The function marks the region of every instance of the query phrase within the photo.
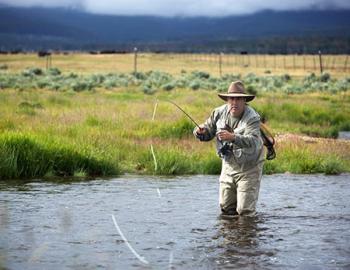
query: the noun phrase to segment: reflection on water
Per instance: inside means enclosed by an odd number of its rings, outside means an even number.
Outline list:
[[[199,176],[167,178],[128,176],[116,179],[81,182],[0,182],[0,269],[158,269],[350,269],[350,201],[350,175],[332,176],[315,175],[311,176],[281,175],[263,177],[257,217],[236,217],[232,219],[221,219],[218,204],[218,181],[216,176]],[[130,250],[116,229],[111,218],[113,213],[127,241],[139,255],[143,257],[151,264],[145,265],[139,261]]]
[[[221,244],[217,245],[218,251],[222,250],[215,259],[217,264],[227,266],[231,265],[243,269],[246,267],[250,268],[256,266],[262,266],[262,262],[261,258],[266,256],[268,257],[273,255],[273,253],[265,250],[261,250],[259,246],[259,233],[263,230],[262,225],[262,219],[258,217],[238,217],[231,220],[222,220],[220,223],[217,234],[215,238],[221,239]],[[242,258],[249,258],[249,260],[242,260]]]

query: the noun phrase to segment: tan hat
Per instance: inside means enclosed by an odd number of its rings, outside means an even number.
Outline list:
[[[246,100],[246,102],[252,101],[255,97],[254,95],[246,94],[244,86],[242,82],[240,81],[234,81],[236,82],[232,82],[229,87],[228,90],[227,94],[218,94],[218,96],[222,99],[226,101],[230,97],[244,97]]]

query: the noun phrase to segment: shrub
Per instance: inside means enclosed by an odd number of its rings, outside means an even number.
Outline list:
[[[286,82],[291,80],[291,76],[289,74],[286,74],[282,75],[282,80],[286,81]]]
[[[8,69],[8,65],[4,64],[0,64],[0,70],[7,70]]]
[[[320,81],[323,82],[328,82],[329,81],[331,77],[329,73],[322,73],[322,75],[320,77]]]
[[[109,89],[116,87],[121,87],[140,86],[145,94],[151,94],[156,91],[152,89],[161,89],[169,91],[175,88],[187,88],[195,90],[201,89],[221,91],[226,92],[228,86],[231,82],[241,78],[241,74],[226,74],[220,78],[211,77],[209,73],[200,71],[196,71],[189,73],[181,73],[177,78],[168,73],[157,71],[151,71],[144,73],[140,72],[129,74],[117,74],[109,73],[105,75],[101,74],[85,75],[79,75],[72,73],[64,76],[58,68],[51,68],[45,73],[39,68],[29,68],[24,70],[21,74],[0,74],[0,89],[12,88],[22,90],[36,88],[47,88],[53,90],[67,90],[72,89],[77,92],[84,91],[90,91],[98,87],[103,87]],[[318,77],[313,73],[307,76],[302,80],[292,80],[288,74],[281,76],[258,76],[252,72],[242,78],[248,89],[252,94],[256,94],[257,90],[263,92],[281,91],[288,94],[297,94],[307,92],[321,91],[329,93],[333,93],[344,92],[350,89],[350,78],[342,79],[331,79],[329,74],[325,73]]]
[[[132,74],[136,79],[141,80],[145,80],[147,77],[144,73],[140,72],[133,72]]]
[[[256,82],[257,83],[259,82],[259,78],[253,73],[250,73],[246,75],[243,80],[244,80],[245,83],[252,83]]]
[[[192,81],[189,85],[189,88],[193,90],[198,90],[200,87],[200,82],[195,80],[196,81]]]
[[[42,69],[38,68],[29,68],[25,69],[22,73],[22,75],[26,77],[39,75],[43,75],[44,73]]]
[[[110,78],[108,80],[107,78],[104,82],[103,86],[108,89],[111,89],[117,86],[117,85],[116,81]]]
[[[144,94],[151,95],[153,95],[156,91],[156,90],[149,86],[145,85],[142,89]]]
[[[72,90],[78,92],[80,92],[86,90],[90,91],[91,90],[94,88],[93,84],[89,82],[81,81],[76,81],[71,84],[71,86]]]
[[[256,95],[257,94],[257,90],[255,89],[254,85],[251,85],[251,84],[247,86],[246,89],[247,93],[252,95]]]
[[[204,79],[208,79],[210,76],[210,74],[206,72],[198,71],[193,71],[192,74],[195,78]]]
[[[57,68],[50,68],[47,70],[47,74],[54,76],[56,76],[61,75],[61,71]]]
[[[175,83],[173,82],[169,83],[168,83],[162,86],[162,89],[168,91],[169,91],[175,88]]]
[[[78,74],[74,73],[70,73],[67,77],[67,78],[71,78],[74,79],[79,77]]]

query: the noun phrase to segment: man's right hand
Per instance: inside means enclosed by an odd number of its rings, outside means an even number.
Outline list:
[[[204,127],[197,127],[195,132],[196,132],[197,135],[201,135],[205,134],[206,130]]]

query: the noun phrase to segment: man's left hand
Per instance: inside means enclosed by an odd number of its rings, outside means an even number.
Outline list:
[[[234,133],[232,133],[226,130],[222,130],[217,133],[217,135],[218,139],[222,141],[233,141],[235,137]]]

